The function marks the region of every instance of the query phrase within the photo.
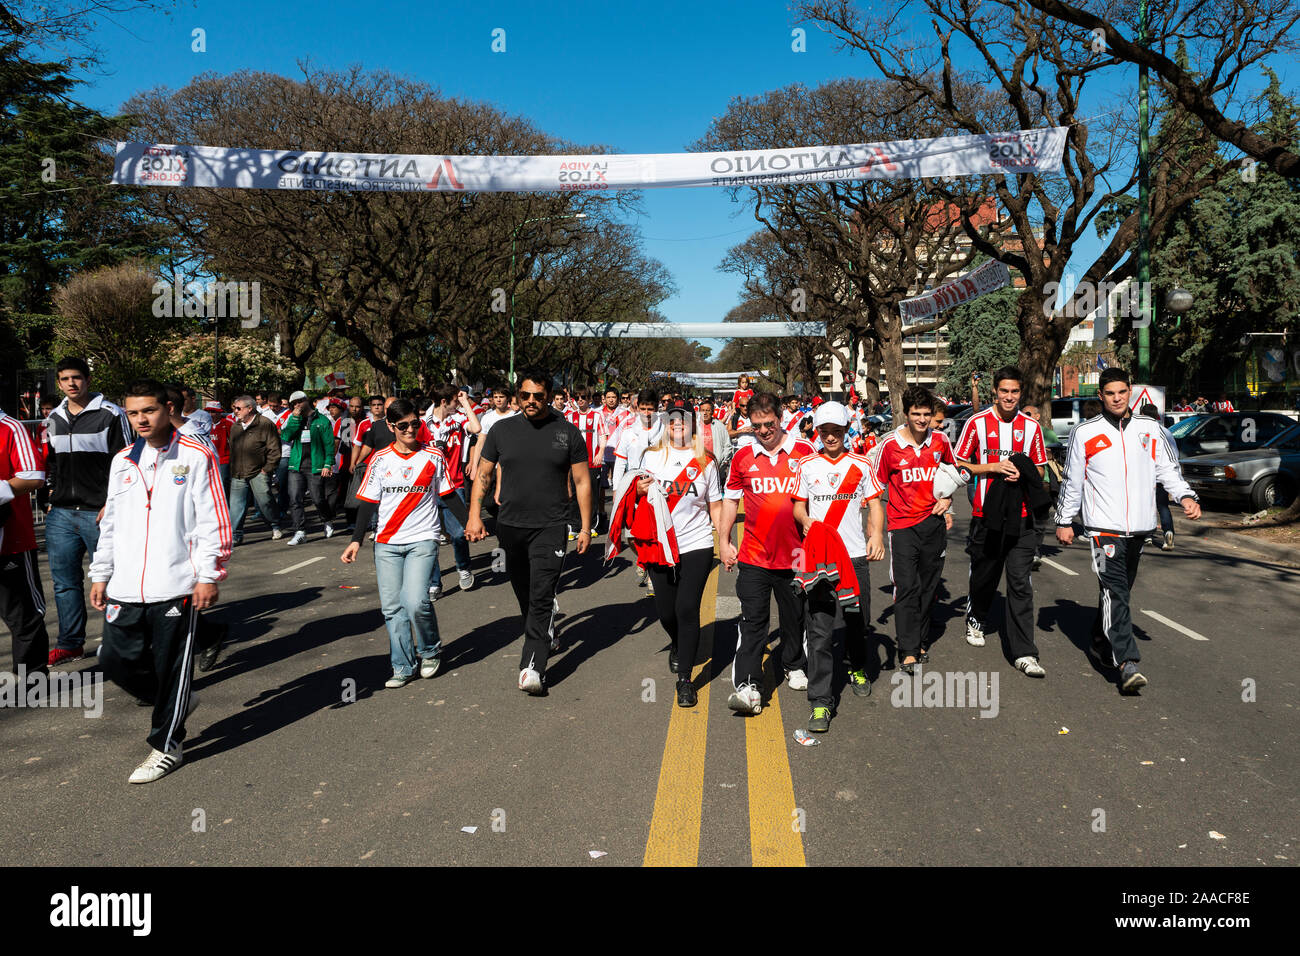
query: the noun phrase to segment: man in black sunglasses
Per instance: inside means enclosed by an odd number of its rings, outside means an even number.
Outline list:
[[[581,531],[577,538],[577,553],[585,553],[590,543],[592,514],[588,450],[580,431],[551,407],[551,375],[537,369],[521,370],[517,395],[523,414],[498,421],[490,431],[481,453],[470,502],[466,536],[472,542],[488,537],[480,515],[494,468],[500,463],[500,502],[496,533],[507,562],[507,569],[524,621],[524,641],[518,687],[531,695],[545,694],[544,675],[554,633],[555,598],[567,543],[568,483],[571,477],[580,511]]]

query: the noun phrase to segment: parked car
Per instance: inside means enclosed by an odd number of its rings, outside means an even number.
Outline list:
[[[1269,440],[1294,425],[1294,421],[1283,415],[1272,412],[1239,412],[1194,415],[1179,422],[1169,429],[1177,444],[1180,458],[1252,449],[1263,445]]]
[[[1300,425],[1294,424],[1289,428],[1274,436],[1257,448],[1189,457],[1180,461],[1185,479],[1198,496],[1248,505],[1255,510],[1289,505],[1300,487]]]
[[[1068,443],[1069,435],[1074,426],[1085,420],[1083,413],[1083,406],[1089,402],[1099,402],[1098,396],[1071,396],[1051,400],[1051,427],[1062,443]]]

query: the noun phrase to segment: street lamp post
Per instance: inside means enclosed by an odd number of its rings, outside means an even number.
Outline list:
[[[1141,321],[1137,329],[1137,380],[1144,383],[1149,376],[1150,354],[1150,340],[1149,333],[1153,310],[1150,298],[1149,199],[1149,163],[1148,145],[1149,123],[1148,98],[1148,73],[1145,65],[1139,65],[1139,217],[1138,274]],[[1145,49],[1148,43],[1147,0],[1139,0],[1139,45]]]
[[[509,385],[513,388],[515,384],[515,308],[514,274],[516,258],[516,242],[519,231],[526,225],[533,222],[556,220],[579,219],[586,219],[585,212],[572,215],[530,218],[523,221],[512,231],[511,266],[510,272],[512,281],[510,325],[509,376]]]

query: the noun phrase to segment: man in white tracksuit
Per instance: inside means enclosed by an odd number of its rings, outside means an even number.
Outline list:
[[[138,699],[154,706],[148,738],[152,753],[129,777],[131,783],[150,783],[180,766],[186,719],[198,702],[190,689],[198,611],[214,605],[231,551],[229,513],[215,454],[208,445],[171,427],[166,387],[149,379],[131,384],[123,402],[128,419],[140,438],[113,457],[97,547],[90,569],[92,606],[106,613],[99,663],[106,675]]]
[[[1064,482],[1059,493],[1056,515],[1056,539],[1066,547],[1074,541],[1073,518],[1082,508],[1083,525],[1088,536],[1100,588],[1098,614],[1094,626],[1094,646],[1102,660],[1119,669],[1121,691],[1135,691],[1148,683],[1136,666],[1141,657],[1132,634],[1130,598],[1143,545],[1157,525],[1155,491],[1157,481],[1180,502],[1186,515],[1195,521],[1202,514],[1195,495],[1183,479],[1175,448],[1166,440],[1159,420],[1130,412],[1130,386],[1127,372],[1113,367],[1102,372],[1099,384],[1103,413],[1076,426],[1070,434]]]

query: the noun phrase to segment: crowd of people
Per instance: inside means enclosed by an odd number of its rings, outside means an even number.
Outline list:
[[[186,719],[198,704],[191,672],[214,667],[227,635],[207,617],[250,520],[264,520],[273,540],[296,546],[306,539],[308,496],[326,537],[350,535],[340,560],[353,565],[371,540],[380,607],[390,639],[391,689],[438,673],[443,650],[435,607],[444,590],[438,547],[451,544],[462,592],[474,587],[469,545],[495,535],[523,619],[518,688],[544,696],[548,658],[556,649],[557,589],[571,541],[580,556],[603,534],[607,562],[628,547],[640,586],[648,588],[669,643],[678,707],[697,704],[701,597],[717,560],[735,579],[741,608],[728,705],[742,714],[761,713],[771,597],[776,597],[780,642],[776,658],[789,688],[808,693],[810,732],[827,732],[836,707],[835,664],[844,656],[853,695],[871,694],[871,563],[889,561],[898,667],[910,674],[930,660],[934,606],[945,563],[953,493],[969,483],[973,515],[966,545],[970,568],[965,637],[983,647],[994,596],[1005,578],[1007,657],[1027,677],[1046,676],[1034,638],[1032,568],[1046,530],[1069,546],[1080,514],[1100,586],[1094,648],[1126,693],[1145,685],[1127,611],[1142,548],[1155,526],[1158,481],[1196,519],[1200,508],[1178,469],[1176,449],[1156,418],[1129,411],[1129,378],[1114,367],[1101,374],[1099,413],[1073,429],[1055,510],[1044,481],[1048,462],[1043,426],[1021,406],[1022,375],[1010,366],[993,375],[994,404],[969,418],[955,444],[935,427],[944,407],[921,385],[897,395],[894,426],[884,429],[850,387],[842,402],[756,391],[744,376],[724,400],[654,389],[555,390],[548,371],[524,368],[516,386],[474,395],[452,384],[437,385],[427,397],[349,396],[341,385],[323,395],[256,393],[201,407],[193,389],[146,379],[133,382],[116,405],[92,390],[88,363],[68,357],[56,369],[63,401],[50,407],[35,440],[18,421],[0,412],[0,611],[12,633],[14,665],[33,673],[81,659],[87,632],[83,562],[89,556],[90,604],[104,615],[99,664],[106,675],[152,709],[148,756],[129,777],[132,784],[155,781],[181,764]],[[34,535],[33,502],[44,515],[45,539],[59,630],[50,647]],[[844,653],[835,653],[835,623],[843,618]],[[743,506],[743,535],[733,541]]]

